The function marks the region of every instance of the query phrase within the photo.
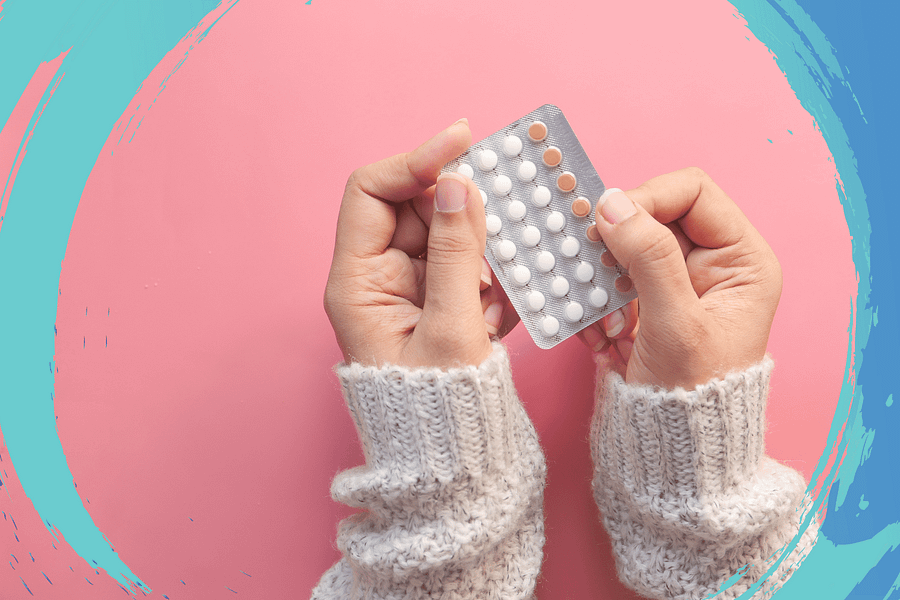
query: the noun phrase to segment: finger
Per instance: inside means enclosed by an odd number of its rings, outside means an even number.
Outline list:
[[[664,224],[672,232],[676,239],[682,252],[682,256],[686,258],[690,252],[696,248],[696,246],[686,235],[677,221]]]
[[[631,356],[634,343],[634,333],[622,339],[616,340],[613,343],[617,352],[621,358],[623,363],[627,366]]]
[[[482,292],[490,287],[493,283],[493,274],[489,264],[487,263],[486,259],[482,258],[481,271],[481,282],[479,288]]]
[[[601,330],[608,339],[624,338],[634,331],[638,322],[637,299],[612,312],[599,320]]]
[[[419,257],[425,252],[427,245],[428,227],[419,216],[411,202],[407,202],[397,206],[395,231],[389,246],[400,250],[412,257]]]
[[[488,334],[503,338],[519,323],[519,317],[502,286],[494,279],[492,286],[481,292],[481,302],[485,317],[485,322],[488,327]],[[489,312],[492,306],[498,306],[493,310],[499,312]]]
[[[707,248],[721,248],[735,244],[743,237],[755,230],[739,208],[707,174],[698,168],[687,168],[651,179],[635,189],[628,192],[628,196],[661,223],[669,223],[677,220],[688,239],[697,245]]]
[[[699,301],[693,289],[680,247],[673,232],[654,218],[639,204],[632,201],[628,195],[617,189],[609,189],[599,198],[596,210],[596,225],[605,243],[621,265],[627,269],[641,301],[641,312],[652,316],[657,326],[669,322],[677,315],[691,309],[698,309]],[[614,314],[606,318],[608,324],[619,318]],[[615,337],[623,332],[624,328],[610,337]]]
[[[424,307],[423,323],[438,323],[442,330],[452,326],[451,339],[455,336],[457,344],[468,345],[487,340],[472,334],[476,330],[485,331],[479,290],[486,237],[485,213],[476,185],[469,179],[456,173],[444,173],[438,179],[435,190],[435,207],[428,238],[426,280],[427,290]]]
[[[576,335],[586,346],[594,352],[600,352],[606,349],[610,343],[608,339],[600,328],[600,322],[598,321],[579,331]]]
[[[466,120],[460,120],[426,142],[410,153],[400,154],[359,169],[350,176],[345,191],[338,219],[335,253],[337,257],[348,253],[356,256],[367,257],[380,254],[390,243],[395,231],[396,219],[394,204],[412,199],[434,184],[443,166],[468,148],[471,142],[471,134]]]

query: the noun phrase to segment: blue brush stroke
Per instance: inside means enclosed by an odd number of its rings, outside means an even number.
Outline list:
[[[4,315],[2,356],[0,360],[0,428],[23,488],[49,530],[58,530],[81,557],[98,566],[127,587],[133,581],[144,593],[151,590],[124,564],[94,524],[77,493],[56,431],[53,403],[47,401],[54,384],[53,369],[45,369],[54,356],[54,328],[61,263],[81,193],[107,137],[148,74],[181,39],[220,3],[215,0],[158,0],[154,2],[98,0],[74,2],[66,0],[6,0],[0,14],[0,93],[0,119],[5,123],[38,65],[69,50],[56,76],[65,74],[36,127],[17,175],[0,232],[0,279],[4,290],[16,292],[0,294],[0,314]],[[41,106],[49,99],[52,83],[41,100]],[[36,114],[28,127],[35,127]]]
[[[834,481],[817,545],[802,566],[777,595],[778,599],[803,598],[900,598],[900,507],[896,474],[900,445],[895,434],[900,428],[900,416],[891,406],[896,383],[897,297],[897,240],[891,229],[897,222],[896,193],[892,189],[898,132],[896,112],[897,99],[895,25],[900,14],[898,2],[872,1],[855,3],[796,0],[733,0],[755,35],[770,49],[805,109],[813,115],[833,155],[840,178],[839,191],[852,238],[853,257],[859,277],[854,338],[848,351],[848,373],[829,437],[837,458],[844,457],[839,473],[827,468],[829,452],[822,456],[814,480],[821,475],[826,487]],[[826,500],[824,492],[816,499],[813,509]]]

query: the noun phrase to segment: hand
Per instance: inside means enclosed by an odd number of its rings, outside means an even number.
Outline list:
[[[489,335],[506,334],[519,320],[483,257],[486,238],[485,215],[479,189],[470,179],[456,173],[439,175],[442,166],[465,151],[472,142],[467,120],[462,119],[412,152],[391,157],[353,172],[348,181],[339,213],[334,255],[323,301],[345,361],[373,365],[433,366],[444,367],[480,364],[492,351]]]
[[[732,200],[700,169],[687,169],[657,177],[630,191],[607,193],[596,209],[597,227],[611,253],[629,272],[640,299],[608,315],[580,333],[582,340],[595,350],[607,352],[614,368],[630,383],[690,389],[735,370],[746,368],[762,359],[782,287],[781,268],[773,252]]]

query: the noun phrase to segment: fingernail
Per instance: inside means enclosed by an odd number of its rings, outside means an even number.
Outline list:
[[[614,225],[620,223],[636,214],[637,210],[634,204],[627,195],[617,188],[610,188],[605,191],[598,201],[598,209],[603,218],[609,223]]]
[[[456,125],[460,123],[464,123],[467,125],[469,124],[468,119],[464,117],[455,122],[450,126],[452,126]]]
[[[435,193],[435,210],[439,212],[451,213],[460,211],[466,206],[467,196],[467,185],[465,177],[456,173],[444,173],[439,176],[436,184]]]
[[[481,280],[485,285],[480,289],[484,289],[492,285],[492,272],[489,264],[483,257],[482,260]]]
[[[620,308],[609,315],[606,321],[605,326],[607,337],[611,338],[620,333],[624,329],[625,323],[625,319],[624,314]]]
[[[608,341],[595,327],[591,326],[583,329],[583,335],[587,344],[592,350],[594,352],[599,352],[605,349],[608,344]]]
[[[503,312],[503,304],[500,302],[495,302],[488,307],[484,314],[485,323],[489,335],[494,336],[498,334]]]

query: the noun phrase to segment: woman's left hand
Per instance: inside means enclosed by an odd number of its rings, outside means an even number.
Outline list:
[[[492,352],[490,336],[509,332],[519,319],[483,258],[486,238],[485,214],[480,193],[474,182],[458,174],[440,174],[442,166],[465,151],[472,144],[468,122],[463,118],[410,153],[395,156],[357,170],[349,177],[339,213],[334,255],[323,302],[345,360],[370,365],[436,366],[445,367],[480,364]]]

